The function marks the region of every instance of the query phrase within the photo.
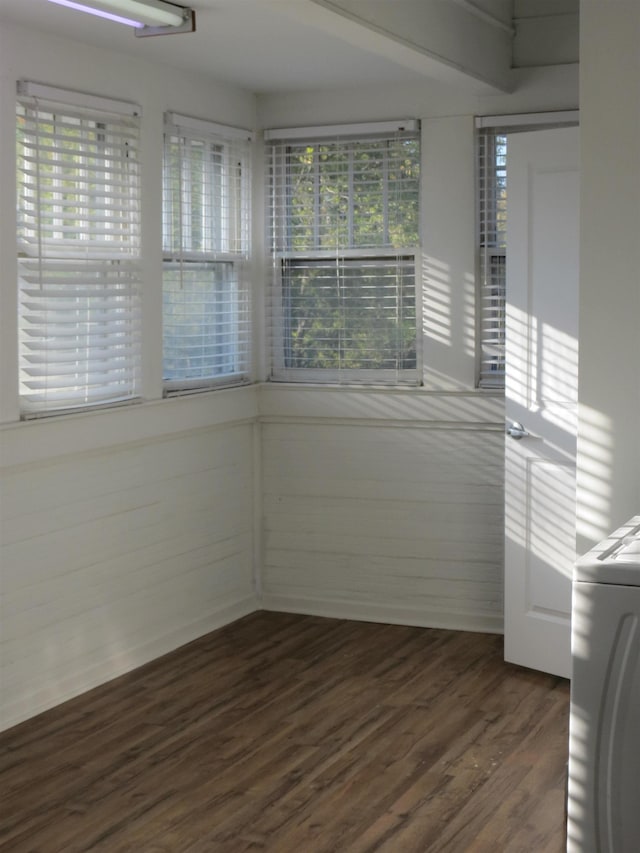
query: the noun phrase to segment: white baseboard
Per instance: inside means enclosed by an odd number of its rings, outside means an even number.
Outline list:
[[[294,613],[324,617],[431,628],[489,633],[503,633],[503,620],[500,616],[440,612],[391,605],[326,599],[314,599],[264,594],[260,600],[253,595],[239,601],[228,604],[197,621],[181,627],[123,653],[116,653],[103,662],[62,678],[27,695],[9,701],[5,707],[0,724],[0,731],[7,729],[168,653],[214,630],[261,609],[268,611]]]
[[[29,694],[9,701],[4,707],[0,722],[0,732],[94,688],[168,653],[214,630],[261,609],[259,600],[253,595],[244,599],[224,605],[201,619],[183,626],[126,651],[116,653],[101,663],[56,679],[55,684],[44,686]]]
[[[270,611],[304,614],[324,617],[431,628],[488,633],[503,633],[503,616],[436,611],[385,604],[327,599],[317,599],[293,597],[263,593],[261,603],[262,609]]]

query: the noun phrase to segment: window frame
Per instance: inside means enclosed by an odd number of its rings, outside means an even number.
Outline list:
[[[377,245],[356,246],[353,238],[355,205],[354,178],[350,173],[346,220],[348,237],[343,247],[327,248],[322,245],[318,208],[318,196],[314,197],[313,232],[313,245],[298,250],[291,246],[292,194],[290,190],[291,172],[288,159],[291,149],[306,145],[313,149],[314,168],[317,172],[318,150],[324,145],[336,144],[338,154],[346,154],[351,169],[355,155],[349,145],[353,143],[389,142],[407,138],[417,143],[417,153],[411,164],[417,173],[413,179],[417,198],[416,219],[416,236],[419,243],[421,218],[420,195],[420,129],[417,120],[354,125],[283,129],[266,131],[270,242],[272,270],[267,311],[271,381],[335,384],[396,385],[416,385],[421,382],[422,354],[420,327],[421,303],[419,283],[421,257],[418,243],[393,247],[389,238],[389,201],[384,188],[380,194],[383,199],[383,240]],[[397,275],[405,268],[412,267],[412,282],[411,317],[414,327],[413,345],[415,364],[409,368],[369,368],[361,366],[311,367],[286,365],[286,337],[287,313],[284,307],[286,285],[285,274],[287,264],[313,269],[315,265],[334,262],[343,274],[354,268],[359,260],[365,265],[395,266]],[[390,155],[381,158],[386,189],[391,159]],[[404,302],[402,286],[396,285],[396,300],[401,312]],[[314,195],[319,192],[319,176],[314,174]],[[396,360],[401,350],[399,343],[396,349]]]
[[[17,86],[16,119],[17,148],[16,157],[18,218],[17,229],[19,390],[20,418],[29,419],[105,408],[139,401],[141,392],[141,259],[140,106],[130,103],[21,80]],[[95,204],[93,183],[103,175],[102,204]],[[94,149],[102,131],[104,147],[101,158]]]
[[[251,379],[251,316],[249,271],[251,238],[251,144],[254,137],[249,131],[172,113],[166,113],[163,142],[163,371],[163,397],[207,391],[249,383]],[[219,304],[223,294],[231,305],[227,315],[212,308],[207,316],[211,319],[209,333],[217,343],[207,344],[207,361],[216,361],[213,348],[230,347],[222,338],[232,335],[231,353],[218,353],[223,365],[225,359],[233,359],[233,368],[202,372],[198,377],[177,376],[178,369],[169,377],[166,370],[167,349],[166,338],[168,329],[166,303],[168,290],[166,274],[169,269],[178,270],[181,288],[185,286],[184,273],[197,272],[200,266],[212,274],[207,286],[206,278],[200,279],[212,305]],[[183,156],[185,147],[201,143],[205,150],[203,160],[219,151],[221,160],[217,186],[212,175],[204,174],[200,192],[206,201],[200,208],[203,225],[202,245],[194,248],[189,231],[192,226],[193,207],[189,204],[190,213],[184,214],[182,210],[183,189],[188,196],[194,184],[185,178],[195,162],[191,156]],[[168,149],[176,144],[180,153],[178,185],[179,206],[177,246],[169,234],[175,224],[172,212],[168,213],[168,184],[171,180]],[[218,278],[217,272],[229,270],[231,276]]]

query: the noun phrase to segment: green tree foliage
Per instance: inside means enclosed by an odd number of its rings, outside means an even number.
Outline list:
[[[285,367],[329,369],[410,369],[416,367],[416,328],[414,260],[409,254],[419,243],[419,145],[414,137],[289,145],[286,154],[286,232],[282,264]]]

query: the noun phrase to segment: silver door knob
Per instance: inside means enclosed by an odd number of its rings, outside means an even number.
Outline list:
[[[520,440],[525,437],[529,436],[529,432],[525,429],[521,423],[513,421],[506,429],[506,434],[515,439]]]

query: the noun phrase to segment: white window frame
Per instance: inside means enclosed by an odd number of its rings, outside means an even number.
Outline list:
[[[166,336],[169,324],[163,309],[163,388],[165,397],[249,383],[251,375],[251,325],[249,273],[250,260],[251,188],[251,152],[252,134],[248,131],[171,112],[165,115],[165,156],[163,186],[163,259],[164,299],[176,291],[166,273],[177,270],[180,290],[189,287],[187,276],[203,268],[210,273],[210,312],[203,327],[218,343],[208,345],[203,356],[209,367],[191,378],[187,373],[197,373],[196,367],[186,366],[188,349],[184,345],[174,351],[184,366],[171,371],[166,368]],[[202,184],[202,193],[208,203],[201,210],[203,239],[198,247],[193,246],[190,230],[192,223],[189,195],[191,184],[189,172],[193,164],[188,154],[181,158],[178,194],[180,199],[179,232],[177,246],[170,234],[171,227],[168,183],[172,180],[169,162],[169,148],[177,144],[182,149],[194,143],[199,144],[213,152],[216,148],[222,156],[218,187],[211,173]],[[227,307],[221,312],[213,306],[222,300]],[[222,278],[218,280],[216,270],[221,272]]]
[[[393,134],[412,133],[420,144],[419,122],[412,120],[361,124],[277,129],[266,131],[267,155],[267,170],[270,180],[268,199],[270,205],[272,274],[268,310],[271,368],[270,377],[272,381],[344,384],[417,385],[420,380],[422,357],[421,348],[420,251],[417,245],[392,247],[388,238],[385,244],[358,248],[353,245],[353,198],[349,199],[346,229],[349,235],[343,248],[329,249],[319,247],[318,218],[314,219],[314,242],[317,246],[295,251],[287,244],[289,192],[286,183],[288,179],[287,146],[307,143],[311,145],[335,142],[362,142],[393,137]],[[284,285],[284,270],[287,264],[299,262],[309,266],[336,263],[345,271],[360,260],[365,265],[395,265],[399,272],[405,267],[412,268],[413,290],[412,313],[415,318],[415,366],[408,368],[348,368],[343,366],[332,368],[293,367],[285,363],[286,313],[283,303]],[[382,216],[388,219],[387,199]],[[420,205],[418,200],[417,220],[419,229]],[[383,227],[385,236],[388,230],[388,220]],[[388,168],[386,160],[382,167]]]
[[[20,410],[23,419],[88,410],[133,402],[139,399],[141,372],[141,317],[139,131],[139,105],[20,80],[17,89],[17,129],[25,141],[18,145],[18,258]],[[102,161],[96,149],[102,127],[108,140]],[[95,184],[102,173],[106,182],[95,198]]]

